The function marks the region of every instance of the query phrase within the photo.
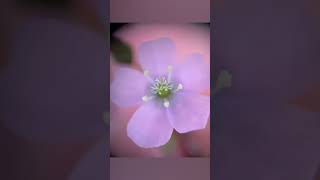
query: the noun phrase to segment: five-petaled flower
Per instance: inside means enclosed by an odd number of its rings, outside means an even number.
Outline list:
[[[210,70],[209,65],[205,63],[203,56],[194,53],[186,57],[181,63],[177,63],[176,58],[176,48],[174,43],[168,38],[162,38],[145,42],[138,48],[138,57],[143,73],[133,69],[125,67],[121,67],[116,70],[114,74],[114,78],[111,85],[111,99],[117,106],[126,107],[139,106],[137,110],[130,119],[127,128],[127,135],[136,144],[141,147],[146,148],[158,147],[167,143],[172,135],[173,129],[180,133],[184,133],[205,128],[210,115],[210,97],[201,94],[210,88]]]

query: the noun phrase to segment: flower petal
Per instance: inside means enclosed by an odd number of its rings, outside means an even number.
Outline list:
[[[172,126],[180,133],[185,133],[191,131],[203,129],[206,127],[207,122],[209,118],[210,110],[210,97],[197,94],[190,93],[180,92],[174,98],[171,102],[170,106],[167,111],[168,118]]]
[[[147,148],[158,147],[167,143],[172,135],[173,129],[170,124],[166,117],[165,111],[162,106],[153,102],[149,102],[142,105],[135,113],[132,117],[128,124],[127,129],[127,133],[130,138],[140,147]]]
[[[164,155],[162,151],[161,153],[161,148],[141,148],[138,146],[128,137],[126,129],[129,121],[137,109],[136,107],[130,108],[126,108],[118,107],[112,103],[110,108],[110,127],[109,138],[108,138],[110,146],[110,151],[114,156],[119,157],[161,157]]]
[[[162,75],[167,72],[167,66],[173,64],[175,60],[176,53],[176,49],[175,45],[172,40],[171,40],[167,38],[162,38],[154,40],[145,42],[140,46],[139,51],[139,60],[141,65],[144,70],[147,70],[156,75]]]
[[[206,64],[202,55],[198,54],[193,54],[189,56],[188,56],[184,62],[183,64],[177,66],[175,71],[174,69],[173,71],[173,75],[176,81],[183,84],[184,89],[198,92],[202,91],[207,90],[210,88],[210,68],[209,64]]]
[[[124,106],[125,107],[137,105],[141,102],[142,102],[142,97],[145,95],[146,87],[148,83],[147,79],[143,75],[143,74],[133,69],[127,68],[123,68],[123,67],[116,70],[115,70],[113,83],[112,81],[111,86],[111,100],[116,104],[120,106]]]

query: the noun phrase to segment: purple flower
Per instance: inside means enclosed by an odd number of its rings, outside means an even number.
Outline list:
[[[174,43],[168,38],[161,38],[143,43],[138,50],[139,60],[143,73],[136,70],[124,67],[119,68],[115,71],[113,81],[111,85],[111,100],[119,106],[123,107],[140,106],[131,118],[127,126],[127,134],[138,146],[146,148],[158,147],[168,142],[174,129],[180,133],[184,133],[205,128],[209,117],[210,109],[210,100],[209,96],[200,95],[202,92],[209,89],[210,81],[210,70],[209,65],[205,63],[203,57],[198,54],[191,54],[180,64],[176,63],[176,48]]]

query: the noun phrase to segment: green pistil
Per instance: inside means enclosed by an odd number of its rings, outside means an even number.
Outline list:
[[[173,85],[170,83],[168,81],[165,77],[160,77],[162,78],[157,78],[154,82],[154,83],[151,88],[151,92],[159,98],[164,99],[168,98],[172,93]]]
[[[171,94],[171,90],[165,87],[161,88],[157,91],[157,94],[156,94],[159,98],[164,99],[170,96]]]

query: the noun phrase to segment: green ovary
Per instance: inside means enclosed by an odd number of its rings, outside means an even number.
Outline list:
[[[165,99],[169,97],[172,94],[173,90],[173,84],[168,81],[165,77],[162,77],[155,79],[154,83],[151,87],[151,92],[157,97],[161,99]]]
[[[164,87],[160,87],[157,91],[156,95],[160,98],[163,99],[164,99],[170,96],[171,94],[171,90],[168,88]]]

